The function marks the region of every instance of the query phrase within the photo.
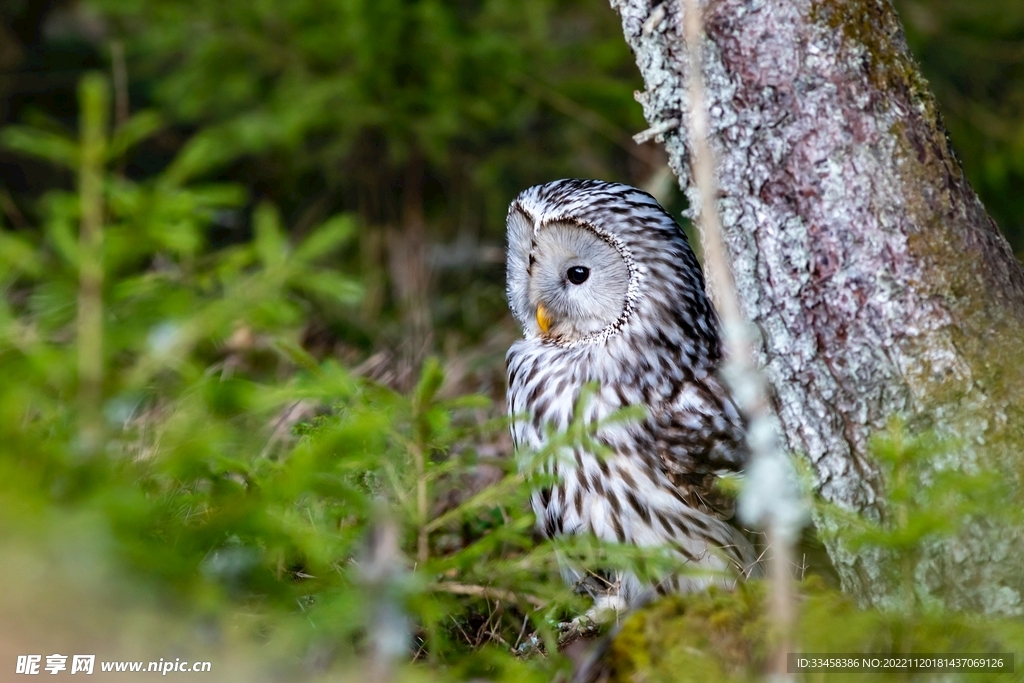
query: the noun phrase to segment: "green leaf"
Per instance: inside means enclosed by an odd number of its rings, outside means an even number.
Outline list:
[[[300,345],[289,339],[279,339],[274,341],[274,347],[276,348],[292,362],[315,375],[320,375],[320,368],[317,360]]]
[[[68,193],[54,192],[47,196],[44,203],[49,217],[44,226],[48,242],[64,260],[68,264],[77,270],[79,261],[79,249],[77,236],[78,208],[78,201],[76,196]]]
[[[319,295],[343,305],[351,305],[360,301],[363,295],[363,288],[358,281],[352,279],[331,271],[323,270],[319,270],[308,273],[300,273],[292,277],[290,281],[292,286],[309,293]]]
[[[161,176],[160,183],[179,186],[196,177],[214,170],[226,164],[239,155],[238,151],[231,145],[215,130],[208,130],[195,136],[184,146]]]
[[[58,165],[73,171],[77,170],[79,162],[79,150],[76,142],[70,138],[53,132],[22,126],[9,126],[0,132],[0,145],[24,155],[38,158]]]
[[[43,271],[43,265],[39,253],[38,248],[22,236],[0,229],[0,267],[6,272],[18,272],[35,277],[42,275]]]
[[[424,414],[433,401],[436,394],[444,382],[444,371],[438,359],[431,357],[426,360],[421,371],[421,376],[414,393],[414,404],[418,414]]]
[[[295,252],[295,257],[302,262],[308,262],[327,255],[334,251],[351,239],[355,232],[355,218],[349,215],[338,215],[329,219],[305,239]]]
[[[163,120],[158,113],[151,111],[145,111],[135,114],[115,130],[108,144],[107,155],[107,160],[117,160],[133,147],[152,135],[164,125]]]
[[[269,269],[282,265],[288,257],[289,246],[280,224],[279,215],[276,208],[267,202],[262,202],[257,208],[253,217],[255,236],[254,247],[261,262]]]

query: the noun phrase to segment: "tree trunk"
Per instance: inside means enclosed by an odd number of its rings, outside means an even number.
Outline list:
[[[875,520],[885,519],[884,482],[867,444],[893,415],[902,415],[911,429],[956,440],[950,455],[926,463],[929,470],[995,468],[1011,482],[1020,481],[1024,394],[1024,355],[1020,352],[1024,318],[1024,272],[966,180],[949,144],[933,97],[908,52],[899,21],[889,0],[716,0],[705,2],[703,71],[726,242],[744,312],[761,331],[757,358],[776,391],[776,407],[788,448],[807,459],[815,474],[818,493],[827,501]],[[940,597],[950,607],[1008,614],[1024,613],[1024,531],[989,516],[968,519],[955,535],[926,543],[914,568],[915,591]],[[647,87],[637,96],[653,129],[659,129],[673,169],[695,207],[687,133],[671,122],[688,120],[688,67],[676,0],[613,0]],[[834,539],[827,546],[845,589],[866,604],[882,605],[905,599],[883,551],[854,553]],[[824,532],[842,532],[834,518],[820,517]]]

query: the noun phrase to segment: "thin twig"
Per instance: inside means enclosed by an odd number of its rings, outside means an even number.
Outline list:
[[[79,91],[81,106],[81,128],[79,186],[79,198],[81,219],[79,241],[79,283],[77,328],[79,397],[81,422],[80,435],[83,452],[92,453],[99,445],[102,429],[103,341],[103,219],[104,215],[103,174],[108,119],[109,93],[106,79],[93,73],[83,78]]]
[[[651,34],[664,19],[667,13],[666,7],[667,3],[663,2],[655,7],[646,21],[643,23],[641,32],[643,36],[647,36]]]
[[[528,93],[545,102],[561,113],[572,118],[584,126],[606,138],[638,160],[652,167],[660,165],[639,147],[642,142],[630,137],[626,131],[596,111],[582,105],[553,88],[536,79],[520,73],[512,79]]]
[[[368,642],[367,674],[363,679],[374,683],[389,683],[394,677],[396,662],[406,657],[410,638],[408,619],[405,615],[399,599],[405,568],[400,546],[400,529],[381,504],[377,512],[377,518],[371,526],[364,557],[360,565],[361,580],[370,600],[367,628]]]
[[[518,651],[519,646],[522,641],[524,635],[529,621],[528,617],[524,615],[523,620],[523,624],[515,643],[512,648],[513,651]]]
[[[17,230],[25,230],[29,228],[28,222],[17,206],[14,202],[11,196],[5,188],[0,188],[0,208]]]
[[[441,582],[430,585],[431,589],[440,592],[445,592],[457,595],[463,595],[507,602],[517,604],[525,602],[538,609],[545,607],[547,603],[536,596],[528,595],[522,595],[503,589],[470,584],[451,582]]]
[[[681,122],[676,118],[670,118],[655,125],[633,136],[633,140],[638,144],[643,144],[658,135],[666,133],[679,127]]]
[[[720,218],[717,208],[716,165],[713,151],[708,140],[709,126],[703,79],[701,47],[703,32],[701,10],[698,0],[680,0],[684,26],[684,37],[689,56],[690,134],[693,176],[700,195],[698,222],[702,233],[706,268],[723,326],[723,335],[728,354],[723,372],[740,409],[748,420],[748,441],[751,451],[751,469],[760,464],[784,469],[787,465],[777,443],[765,382],[752,361],[753,355],[730,266],[726,255]],[[790,566],[793,542],[792,517],[779,507],[759,511],[761,517],[757,521],[763,526],[771,552],[768,557],[770,588],[770,613],[777,640],[769,666],[770,675],[787,678],[787,653],[790,649],[794,616],[794,599]],[[767,483],[749,481],[747,487],[763,486]]]
[[[123,41],[115,40],[110,43],[112,73],[115,99],[115,126],[120,127],[129,119],[130,109],[127,69]]]
[[[414,443],[411,448],[416,472],[417,482],[417,562],[424,565],[429,557],[428,502],[425,455],[420,444]]]

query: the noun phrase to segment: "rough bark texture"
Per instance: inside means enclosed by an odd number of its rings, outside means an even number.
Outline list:
[[[997,468],[1020,481],[1024,391],[1020,348],[1024,319],[1024,273],[966,180],[950,148],[934,100],[908,52],[898,18],[889,0],[715,0],[705,4],[704,72],[725,237],[744,311],[762,332],[758,357],[776,391],[776,406],[789,447],[812,463],[821,496],[841,507],[877,518],[885,515],[880,471],[869,454],[868,441],[895,414],[903,415],[912,427],[956,438],[956,452],[929,464],[933,468]],[[1024,532],[990,518],[970,520],[956,537],[929,544],[915,569],[916,591],[941,596],[948,606],[1008,614],[1024,613]],[[676,0],[613,0],[647,87],[637,96],[652,127],[672,119],[686,121],[688,67]],[[849,553],[833,542],[828,548],[845,588],[867,603],[884,604],[901,598],[882,552]],[[695,206],[686,131],[675,127],[662,135],[672,168]]]

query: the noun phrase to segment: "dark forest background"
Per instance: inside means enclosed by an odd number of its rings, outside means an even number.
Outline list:
[[[355,353],[401,346],[415,359],[430,349],[475,345],[506,315],[502,297],[503,216],[511,197],[530,185],[565,176],[597,177],[643,186],[678,210],[680,201],[656,145],[636,146],[629,137],[646,126],[631,93],[642,86],[613,12],[602,3],[573,0],[453,2],[353,1],[267,3],[114,0],[64,1],[8,0],[0,10],[0,123],[39,123],[73,132],[77,125],[76,84],[89,69],[107,72],[117,88],[115,118],[147,110],[160,116],[159,130],[120,162],[119,171],[139,181],[159,174],[197,133],[207,143],[194,175],[202,180],[237,185],[240,197],[195,234],[197,252],[251,239],[253,211],[263,201],[276,206],[286,231],[299,238],[330,216],[343,212],[359,218],[358,239],[346,249],[339,267],[357,273],[367,290],[358,309],[310,321],[309,344],[343,344]],[[1011,0],[901,2],[897,3],[912,48],[938,98],[955,147],[975,188],[1016,251],[1024,250],[1024,6]],[[71,175],[7,149],[0,151],[0,195],[5,225],[25,231],[41,219],[40,199],[51,189],[71,187]]]

